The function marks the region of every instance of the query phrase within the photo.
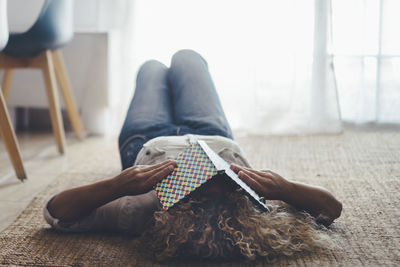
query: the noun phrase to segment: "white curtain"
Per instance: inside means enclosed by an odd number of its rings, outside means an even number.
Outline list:
[[[399,1],[393,0],[300,0],[252,0],[248,1],[208,0],[136,0],[133,6],[132,1],[108,1],[120,3],[119,8],[105,8],[105,18],[114,13],[115,19],[120,22],[119,30],[124,53],[120,59],[124,81],[114,99],[120,112],[116,112],[120,124],[133,91],[136,71],[145,60],[156,59],[168,65],[174,52],[187,48],[194,49],[204,56],[208,63],[225,111],[233,129],[254,134],[296,134],[341,132],[343,121],[357,124],[367,122],[400,123],[399,60],[400,41],[394,25],[400,25],[396,12],[399,8]]]
[[[134,45],[135,63],[137,68],[146,60],[153,58],[157,59],[168,65],[170,58],[175,51],[184,48],[194,49],[204,56],[207,61],[229,121],[234,129],[259,134],[273,134],[327,132],[340,132],[340,123],[335,91],[326,48],[328,20],[326,16],[326,5],[330,1],[316,1],[312,0],[300,1],[293,0],[271,1],[221,1],[204,0],[200,1],[174,0],[169,1],[149,0],[143,1],[137,0],[133,14],[134,20]],[[321,8],[317,13],[325,12],[316,18],[325,24],[314,31],[314,7]],[[314,42],[318,43],[318,53],[313,53]],[[318,56],[318,63],[312,60]]]
[[[119,133],[128,107],[129,102],[133,94],[136,68],[134,55],[135,49],[133,42],[134,32],[134,19],[136,1],[130,0],[118,0],[114,1],[108,0],[85,0],[91,5],[90,1],[96,1],[92,6],[96,6],[96,31],[107,31],[109,35],[107,55],[108,63],[108,93],[104,107],[105,112],[103,116],[97,116],[104,121],[96,121],[97,124],[102,124],[94,127],[96,134],[100,133],[108,135],[115,135]],[[75,0],[77,6],[81,0]],[[93,101],[98,101],[94,98]]]
[[[400,23],[400,1],[396,0],[333,0],[333,47],[332,52],[335,58],[335,63],[338,85],[341,111],[344,121],[360,124],[374,125],[381,124],[400,124],[400,35],[398,30]]]

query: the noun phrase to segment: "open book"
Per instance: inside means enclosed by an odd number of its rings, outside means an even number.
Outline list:
[[[268,212],[268,209],[262,197],[261,197],[238,177],[237,174],[230,169],[230,165],[210,148],[204,141],[199,140],[176,158],[178,165],[172,173],[162,180],[154,187],[163,209],[167,210],[201,186],[218,175],[225,175],[231,179],[240,187],[241,187],[251,200],[263,210]]]

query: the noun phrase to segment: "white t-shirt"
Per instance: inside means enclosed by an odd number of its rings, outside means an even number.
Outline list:
[[[44,209],[44,216],[46,221],[54,228],[62,231],[71,232],[78,232],[96,230],[110,230],[128,232],[132,234],[140,234],[143,230],[155,211],[160,210],[161,206],[154,190],[145,194],[133,196],[125,196],[108,203],[96,209],[84,219],[74,222],[62,222],[52,216],[48,210],[47,203]],[[241,166],[250,167],[240,147],[232,140],[224,137],[218,136],[185,135],[183,136],[174,136],[158,137],[146,142],[138,155],[136,160],[135,165],[147,165],[156,164],[167,159],[174,159],[182,152],[188,148],[191,144],[197,140],[204,140],[209,146],[213,150],[229,163],[234,163]]]

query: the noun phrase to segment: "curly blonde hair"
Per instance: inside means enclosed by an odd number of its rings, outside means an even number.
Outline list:
[[[152,222],[142,236],[142,241],[145,245],[146,250],[152,252],[151,256],[160,261],[170,260],[175,258],[194,259],[233,259],[242,258],[253,260],[259,257],[270,259],[280,255],[291,255],[295,252],[312,250],[319,247],[329,247],[332,242],[323,227],[316,224],[313,218],[308,213],[295,211],[289,207],[268,204],[270,212],[261,212],[255,208],[248,198],[238,191],[227,193],[222,197],[214,198],[204,197],[199,195],[189,198],[167,211],[155,211]]]

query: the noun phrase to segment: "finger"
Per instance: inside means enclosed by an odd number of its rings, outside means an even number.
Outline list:
[[[237,165],[233,164],[231,164],[231,169],[236,173],[238,173],[240,171],[244,171],[252,173],[257,175],[261,176],[265,175],[261,172],[250,168],[245,167],[241,167]]]
[[[174,169],[174,167],[173,165],[169,165],[169,166],[160,170],[151,176],[147,181],[148,182],[150,186],[154,186],[156,184],[164,178],[168,176]]]
[[[236,174],[241,170],[243,170],[243,168],[235,164],[231,164],[230,167],[231,171],[232,169]]]
[[[263,179],[257,174],[255,170],[250,169],[246,168],[243,168],[241,171],[245,173],[253,179],[257,181],[259,181]]]
[[[238,174],[239,178],[241,179],[254,190],[258,193],[260,193],[261,189],[261,187],[259,183],[246,173],[243,171],[239,171]]]
[[[272,175],[276,175],[277,174],[270,170],[262,170],[259,172],[266,174],[270,176]]]
[[[243,167],[242,170],[248,171],[254,174],[259,176],[259,178],[264,177],[270,177],[274,175],[274,173],[268,170],[264,170],[260,171],[249,168]]]
[[[152,165],[136,165],[134,166],[138,169],[142,169],[150,167]]]
[[[171,166],[173,170],[176,166],[170,163],[171,164],[163,165],[162,165],[155,169],[149,170],[146,172],[142,172],[140,176],[144,177],[149,178],[160,171],[169,167],[170,166]]]
[[[164,161],[154,165],[149,166],[145,168],[140,169],[142,173],[143,172],[147,172],[152,170],[157,169],[161,167],[164,167],[170,164],[176,166],[177,166],[177,162],[173,160],[166,160]]]
[[[165,160],[167,161],[164,161],[154,165],[136,165],[132,167],[131,167],[129,171],[130,175],[136,176],[138,175],[142,177],[145,176],[142,174],[150,170],[164,166],[167,166],[169,163],[174,164],[173,161]],[[176,162],[175,163],[176,165]]]
[[[257,170],[253,170],[255,174],[259,175],[261,177],[269,178],[273,177],[274,173],[268,170],[264,170],[260,171]]]

